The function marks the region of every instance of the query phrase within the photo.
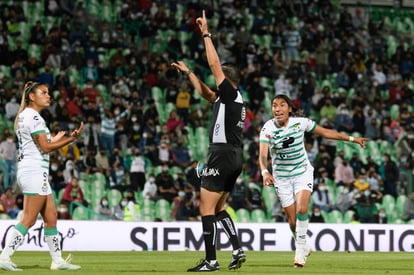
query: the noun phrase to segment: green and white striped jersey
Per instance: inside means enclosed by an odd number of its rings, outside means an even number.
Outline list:
[[[307,156],[304,144],[304,133],[313,131],[317,124],[313,121],[307,118],[301,117],[290,117],[286,127],[279,127],[274,119],[268,120],[264,125],[260,133],[260,142],[269,144],[269,150],[272,162],[273,178],[289,178],[302,175],[311,165]]]
[[[49,154],[41,151],[41,150],[38,146],[33,139],[33,137],[41,133],[45,133],[49,142],[51,138],[50,132],[44,120],[38,112],[31,108],[27,107],[20,113],[18,117],[18,121],[16,129],[16,135],[18,143],[18,165],[19,169],[24,168],[31,170],[42,168],[49,169]]]

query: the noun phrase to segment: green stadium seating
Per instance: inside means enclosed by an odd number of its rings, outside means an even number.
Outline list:
[[[155,216],[155,203],[153,200],[145,199],[144,199],[142,203],[141,210],[141,219],[144,221],[153,221]]]
[[[163,220],[164,221],[171,221],[171,212],[172,208],[170,202],[164,199],[160,199],[155,202],[155,218],[159,218]]]
[[[343,223],[343,213],[338,210],[333,210],[329,212],[328,213],[328,223]]]
[[[261,209],[253,209],[250,214],[250,218],[252,222],[255,222],[262,223],[267,221],[267,219],[265,211]]]
[[[106,195],[107,195],[110,207],[114,207],[119,204],[123,196],[121,192],[122,191],[120,191],[116,189],[110,189],[112,190],[108,190]]]
[[[247,209],[243,208],[238,208],[240,209],[236,210],[236,214],[238,218],[238,221],[241,222],[250,222],[251,220],[250,212]]]

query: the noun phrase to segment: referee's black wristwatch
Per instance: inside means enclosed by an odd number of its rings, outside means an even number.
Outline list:
[[[203,33],[203,38],[209,37],[207,38],[212,38],[212,34],[209,32],[204,34]]]

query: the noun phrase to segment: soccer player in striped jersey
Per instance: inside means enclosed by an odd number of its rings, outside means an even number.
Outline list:
[[[265,186],[274,186],[275,190],[285,212],[296,243],[296,248],[294,262],[294,267],[304,267],[307,257],[310,252],[306,239],[306,235],[309,221],[308,214],[308,207],[311,194],[313,188],[314,174],[314,170],[307,156],[304,144],[304,135],[306,131],[328,139],[341,140],[357,143],[364,149],[367,138],[349,136],[331,129],[328,129],[320,126],[310,119],[298,116],[294,111],[294,107],[291,100],[285,95],[276,95],[272,100],[272,110],[273,118],[266,122],[260,132],[259,163]],[[268,170],[268,158],[270,152],[271,162],[271,171]]]
[[[18,158],[17,181],[24,195],[23,217],[10,231],[7,243],[0,256],[0,269],[11,271],[20,271],[10,258],[22,243],[27,232],[35,223],[40,212],[44,222],[44,236],[48,246],[52,260],[50,270],[76,270],[81,267],[70,263],[70,257],[64,261],[61,254],[61,246],[59,234],[57,227],[57,214],[51,187],[49,183],[49,153],[62,147],[78,139],[83,129],[83,123],[68,136],[62,130],[52,137],[45,121],[40,115],[40,111],[50,106],[51,99],[47,85],[41,83],[28,81],[24,86],[21,104],[15,120],[15,130],[18,142]]]

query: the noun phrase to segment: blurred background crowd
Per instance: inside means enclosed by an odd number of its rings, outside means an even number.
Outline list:
[[[217,87],[206,62],[203,43],[195,20],[205,8],[216,48],[222,61],[236,64],[242,74],[241,89],[247,108],[244,141],[244,169],[228,202],[228,209],[238,221],[284,221],[285,217],[274,194],[262,186],[257,164],[258,150],[258,134],[263,123],[271,117],[270,100],[276,94],[287,94],[308,117],[325,127],[369,138],[367,149],[362,150],[351,144],[326,140],[307,135],[306,149],[315,169],[315,185],[310,212],[315,222],[381,222],[404,223],[414,219],[414,199],[412,183],[414,168],[413,71],[414,10],[397,6],[379,7],[367,5],[342,5],[340,1],[317,0],[299,1],[269,1],[217,0],[204,1],[144,0],[129,1],[111,0],[37,0],[15,1],[10,0],[1,2],[0,41],[0,135],[1,210],[3,218],[17,218],[22,205],[22,196],[16,186],[16,139],[14,135],[13,122],[19,107],[23,85],[29,80],[47,83],[53,100],[51,106],[42,113],[52,132],[75,129],[82,120],[85,124],[83,139],[51,154],[50,181],[54,191],[60,218],[132,220],[198,220],[199,180],[196,173],[206,154],[208,138],[209,105],[198,96],[186,77],[169,67],[172,61],[183,60],[212,88]]]

